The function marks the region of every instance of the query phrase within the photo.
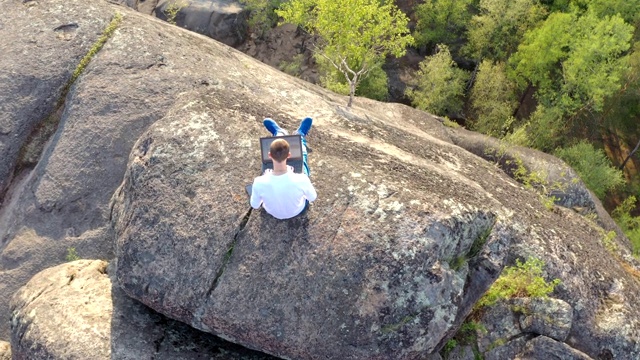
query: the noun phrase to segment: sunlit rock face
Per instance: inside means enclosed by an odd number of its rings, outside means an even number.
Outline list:
[[[538,257],[545,262],[545,277],[563,281],[551,296],[569,304],[575,313],[564,344],[593,358],[640,358],[638,295],[640,291],[624,240],[604,238],[602,229],[573,210],[557,207],[546,208],[538,194],[511,179],[499,167],[458,145],[466,131],[444,127],[437,118],[405,106],[355,98],[353,109],[345,110],[346,98],[288,76],[218,42],[109,2],[7,0],[7,16],[13,26],[0,25],[0,43],[7,53],[16,54],[35,43],[42,49],[61,47],[85,36],[89,44],[118,11],[124,20],[67,92],[59,125],[31,170],[7,186],[11,201],[3,202],[1,212],[0,297],[10,297],[38,271],[64,262],[69,247],[75,247],[81,257],[112,258],[115,239],[118,284],[131,297],[172,318],[246,346],[284,358],[397,359],[421,358],[438,351],[457,330],[479,297],[499,275],[505,263],[512,264],[516,258]],[[267,135],[260,120],[270,116],[292,131],[305,115],[315,118],[309,137],[311,172],[319,197],[303,217],[278,222],[261,210],[250,210],[244,188],[260,172],[258,137]],[[65,60],[63,74],[68,80],[87,47],[80,47],[69,54],[45,53]],[[38,51],[17,60],[24,69],[36,63]],[[60,65],[53,61],[39,70],[56,73]],[[0,315],[9,318],[8,302],[0,301]],[[64,80],[52,88],[54,98],[60,96]],[[59,37],[54,28],[74,23],[64,31]],[[8,338],[9,324],[4,322],[1,337]]]
[[[15,294],[12,300],[12,336],[11,340],[13,352],[0,341],[0,360],[17,359],[150,359],[167,360],[176,359],[193,360],[197,359],[226,360],[230,358],[240,360],[276,360],[270,356],[245,349],[209,334],[194,329],[182,323],[168,319],[125,295],[114,281],[116,273],[103,260],[78,260],[44,270],[35,276]]]

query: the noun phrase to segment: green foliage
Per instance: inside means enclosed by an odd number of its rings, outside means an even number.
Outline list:
[[[478,348],[477,340],[478,334],[487,333],[486,327],[480,323],[472,320],[468,320],[463,323],[458,331],[453,338],[448,341],[443,348],[441,354],[444,359],[448,359],[451,352],[458,346],[463,346],[470,345],[473,351],[475,360],[481,360],[483,357]]]
[[[555,151],[555,155],[569,164],[578,174],[587,187],[600,199],[602,200],[608,191],[618,187],[624,184],[624,178],[622,172],[611,165],[603,150],[595,149],[592,144],[585,141],[581,141],[575,145],[565,148],[560,148]]]
[[[66,261],[69,262],[77,260],[81,259],[80,258],[76,251],[77,250],[73,247],[69,247],[67,250]]]
[[[510,126],[513,122],[512,114],[516,105],[515,92],[515,88],[506,75],[504,63],[493,64],[492,62],[485,60],[479,66],[474,85],[470,94],[471,110],[476,119],[473,123],[473,129],[480,132],[497,137],[501,137],[508,132]]]
[[[526,126],[527,138],[531,147],[544,151],[550,151],[556,147],[560,142],[565,132],[564,127],[565,126],[562,110],[557,107],[547,107],[543,105],[538,105],[535,112],[531,116]]]
[[[382,63],[372,67],[372,68],[362,79],[360,83],[356,88],[356,95],[378,100],[386,100],[388,96],[388,79],[387,75],[382,68]],[[319,70],[322,75],[320,79],[321,85],[326,88],[339,94],[349,95],[350,89],[348,79],[324,58],[320,56],[315,58]]]
[[[491,287],[476,304],[476,309],[486,306],[490,306],[494,304],[499,300],[517,297],[547,297],[561,281],[559,279],[555,279],[550,282],[546,281],[543,276],[544,261],[534,258],[529,258],[523,264],[520,260],[516,260],[516,266],[505,267],[500,277],[494,283]]]
[[[386,73],[381,66],[372,67],[371,71],[362,80],[360,84],[356,89],[356,95],[362,96],[373,99],[383,101],[387,99],[389,94],[388,89],[388,78]]]
[[[443,120],[443,125],[447,127],[454,128],[459,128],[462,126],[456,122],[451,120],[447,117],[445,116]]]
[[[516,129],[513,132],[509,133],[503,137],[504,141],[512,145],[520,146],[529,147],[531,142],[528,136],[527,129],[527,124],[514,128]]]
[[[487,58],[496,61],[506,61],[510,55],[516,51],[517,47],[526,31],[535,27],[546,15],[546,10],[536,0],[479,0],[479,14],[474,16],[469,24],[468,35],[469,42],[466,50],[474,59],[483,59]]]
[[[631,211],[635,208],[636,200],[636,196],[630,196],[612,212],[612,215],[618,225],[629,239],[631,241],[633,248],[633,252],[636,256],[640,255],[640,216],[632,216]]]
[[[279,64],[279,69],[284,72],[292,76],[296,76],[300,75],[302,64],[304,60],[304,55],[302,54],[294,55],[291,61],[284,61]]]
[[[510,60],[516,78],[521,78],[538,87],[537,98],[547,108],[558,107],[563,114],[573,114],[587,106],[597,111],[601,110],[606,97],[615,93],[621,86],[621,78],[627,67],[626,53],[630,46],[633,31],[633,27],[625,23],[623,19],[617,15],[600,19],[591,12],[580,15],[573,13],[552,13],[541,26],[527,33],[523,42]]]
[[[446,45],[439,45],[440,51],[434,55],[426,58],[419,64],[419,70],[415,73],[414,78],[408,83],[413,87],[407,89],[406,94],[411,100],[413,105],[420,109],[425,110],[437,115],[445,115],[449,113],[455,113],[462,110],[465,85],[468,78],[468,73],[461,69],[457,68]]]
[[[548,184],[547,175],[546,173],[534,171],[529,171],[524,165],[524,161],[520,158],[517,157],[513,160],[508,160],[506,164],[514,166],[512,172],[514,179],[523,184],[527,189],[531,189],[544,188]]]
[[[90,62],[95,55],[100,51],[107,41],[113,34],[119,25],[122,20],[122,16],[120,13],[116,13],[111,21],[107,27],[103,31],[101,35],[97,41],[93,45],[87,54],[82,58],[80,62],[77,66],[74,72],[70,81],[70,84],[74,83],[77,79],[84,71],[86,67]]]
[[[598,17],[603,17],[617,15],[622,16],[627,23],[634,24],[640,19],[640,0],[573,0],[572,2],[580,8],[593,11]]]
[[[453,339],[449,339],[446,343],[442,351],[443,351],[443,358],[446,359],[447,359],[452,350],[456,348],[458,345],[458,344],[457,340]]]
[[[167,18],[167,22],[171,24],[176,25],[176,20],[175,20],[178,14],[182,9],[188,5],[188,4],[182,1],[176,0],[171,0],[167,5],[167,6],[163,12],[164,14]]]
[[[416,27],[413,35],[416,40],[417,45],[423,45],[432,46],[439,43],[450,45],[461,38],[472,15],[470,9],[475,0],[427,0],[423,3],[419,4],[415,7]]]
[[[264,36],[265,31],[275,26],[278,21],[278,16],[275,11],[280,7],[284,0],[240,0],[240,1],[250,13],[248,24],[251,30],[260,37]]]
[[[602,241],[604,246],[608,251],[613,253],[613,252],[617,251],[617,245],[615,242],[616,235],[615,231],[612,231],[606,232],[602,229]]]
[[[340,72],[344,75],[349,84],[350,96],[348,105],[350,107],[357,87],[360,82],[389,55],[398,57],[405,54],[407,46],[413,45],[414,40],[409,33],[408,25],[409,19],[391,0],[292,0],[282,5],[276,12],[286,22],[292,23],[300,26],[310,33],[322,39],[316,47],[316,54],[323,57]]]

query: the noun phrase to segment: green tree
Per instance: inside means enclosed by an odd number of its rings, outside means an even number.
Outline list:
[[[624,184],[624,178],[622,172],[611,165],[609,160],[603,150],[595,149],[592,144],[582,141],[577,144],[566,148],[561,148],[556,150],[555,155],[567,162],[578,174],[587,187],[594,192],[597,197],[602,200],[608,191],[616,188]]]
[[[496,61],[506,61],[510,55],[515,52],[525,33],[536,26],[546,15],[546,9],[535,0],[480,0],[479,7],[479,14],[472,17],[468,30],[468,44],[465,51],[478,60],[487,58]]]
[[[470,102],[472,113],[475,118],[473,122],[473,128],[478,131],[491,135],[501,137],[508,131],[510,126],[514,120],[512,115],[517,103],[515,97],[515,87],[507,77],[504,63],[499,63],[493,64],[491,61],[485,60],[479,66],[475,81],[470,94]]]
[[[317,35],[320,40],[315,49],[316,57],[323,57],[344,76],[349,85],[349,99],[347,107],[351,107],[357,86],[388,54],[398,57],[405,54],[407,46],[414,44],[414,39],[409,33],[408,24],[409,18],[395,6],[392,0],[292,0],[282,5],[276,12],[286,22],[292,23],[300,26],[313,35]]]
[[[439,52],[434,55],[428,57],[420,63],[418,71],[414,74],[414,78],[409,83],[410,87],[407,88],[406,94],[411,100],[413,105],[420,109],[428,111],[437,115],[445,115],[458,112],[462,110],[465,85],[468,78],[468,73],[461,69],[457,68],[446,45],[439,45]]]
[[[510,60],[517,76],[538,87],[537,99],[547,107],[560,107],[563,113],[570,115],[585,107],[598,111],[602,109],[605,97],[614,93],[621,88],[621,79],[625,71],[627,59],[626,53],[630,46],[633,31],[633,27],[625,23],[623,19],[617,15],[598,19],[592,11],[579,16],[575,13],[554,13],[538,28],[528,33],[523,43],[519,46],[518,51]]]
[[[599,18],[591,11],[582,13],[575,11],[571,13],[553,13],[537,28],[527,33],[517,52],[509,59],[510,77],[523,86],[529,86],[536,89],[535,96],[539,106],[529,119],[528,134],[532,146],[547,151],[555,147],[569,135],[580,138],[592,138],[600,125],[594,120],[604,108],[605,100],[619,92],[623,84],[623,80],[628,68],[628,54],[633,28],[618,16]]]
[[[415,6],[416,27],[413,35],[416,40],[417,45],[433,46],[439,43],[450,45],[461,38],[472,15],[470,8],[476,0],[427,0],[423,3]]]
[[[617,15],[621,16],[628,23],[633,24],[640,20],[640,0],[572,0],[572,3],[580,8],[587,10],[592,10],[597,16],[601,17]]]

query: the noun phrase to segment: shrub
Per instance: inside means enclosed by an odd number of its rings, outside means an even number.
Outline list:
[[[611,213],[616,222],[620,227],[632,243],[634,255],[640,255],[640,216],[633,217],[630,213],[635,206],[636,200],[636,196],[630,196]]]
[[[520,260],[516,260],[516,266],[505,267],[501,275],[479,301],[476,305],[476,309],[495,304],[498,300],[519,297],[547,297],[560,282],[559,278],[547,283],[543,276],[544,261],[534,258],[529,258],[523,264]]]
[[[597,197],[602,200],[608,191],[624,184],[623,172],[613,167],[603,151],[594,148],[593,145],[583,140],[577,144],[569,147],[556,149],[555,155],[567,162],[578,174],[582,180],[590,190],[594,192]]]
[[[67,250],[66,261],[69,262],[77,260],[81,259],[77,253],[76,249],[73,247],[69,247]]]

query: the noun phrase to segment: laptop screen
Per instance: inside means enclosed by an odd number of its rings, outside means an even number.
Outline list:
[[[301,135],[285,135],[287,136],[267,137],[260,138],[261,148],[262,162],[264,163],[273,161],[268,157],[268,155],[271,143],[276,139],[284,139],[289,143],[291,156],[290,160],[302,160],[302,152]]]

